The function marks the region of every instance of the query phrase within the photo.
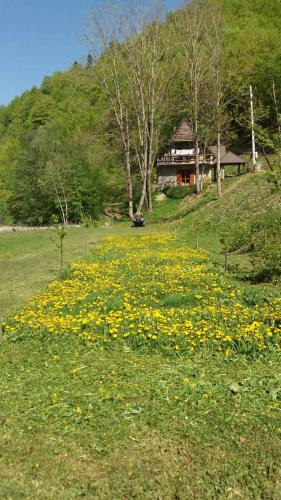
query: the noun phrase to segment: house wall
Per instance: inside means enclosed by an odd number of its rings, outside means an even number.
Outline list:
[[[159,189],[163,189],[166,187],[172,187],[177,185],[177,170],[175,167],[169,166],[159,166],[157,170],[158,176],[158,187]]]
[[[177,186],[177,170],[184,170],[186,167],[180,165],[176,167],[166,165],[168,166],[158,166],[157,170],[158,178],[158,189],[162,190],[166,187],[170,187]],[[212,180],[212,170],[211,166],[204,166],[204,178]],[[195,165],[194,168],[187,168],[188,171],[195,173]],[[200,179],[202,174],[202,166],[200,166]]]

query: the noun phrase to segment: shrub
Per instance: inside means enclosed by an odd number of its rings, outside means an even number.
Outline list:
[[[194,186],[175,186],[173,187],[168,187],[164,189],[164,192],[168,198],[177,199],[182,199],[187,196],[196,192],[196,187]]]

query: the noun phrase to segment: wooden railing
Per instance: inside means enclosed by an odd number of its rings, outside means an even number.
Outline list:
[[[195,155],[182,155],[164,154],[163,156],[158,158],[157,160],[157,164],[160,165],[184,164],[194,164],[195,162]],[[209,154],[204,157],[204,155],[200,154],[199,157],[199,163],[203,163],[212,164],[213,162],[213,155]]]

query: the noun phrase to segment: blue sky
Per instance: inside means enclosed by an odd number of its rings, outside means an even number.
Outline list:
[[[0,0],[0,59],[1,63],[0,84],[0,104],[7,104],[11,99],[34,86],[39,86],[45,75],[51,75],[54,71],[67,69],[75,60],[82,61],[87,53],[87,49],[81,41],[85,24],[91,13],[98,4],[100,0]],[[166,10],[173,10],[182,4],[182,0],[165,0]]]

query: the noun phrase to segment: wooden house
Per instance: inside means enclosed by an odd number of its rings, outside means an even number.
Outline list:
[[[180,124],[172,133],[163,149],[159,154],[157,160],[157,169],[158,189],[162,190],[166,187],[195,185],[196,180],[195,157],[194,141],[193,132],[191,126],[185,119]],[[204,155],[202,146],[199,140],[199,173],[203,181],[210,181],[215,178],[215,172],[217,153],[216,145],[208,147]],[[224,179],[224,167],[231,164],[240,165],[246,163],[234,153],[226,152],[225,146],[221,146],[221,178]]]

